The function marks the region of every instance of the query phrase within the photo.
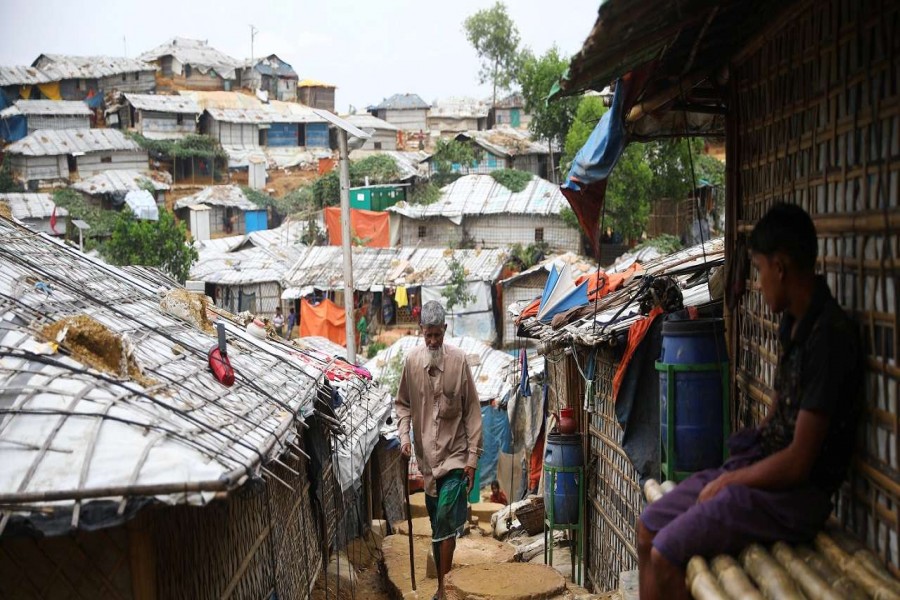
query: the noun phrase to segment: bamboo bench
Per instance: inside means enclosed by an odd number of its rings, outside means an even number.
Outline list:
[[[737,558],[722,554],[708,562],[700,556],[693,557],[687,565],[686,584],[695,600],[721,600],[731,598],[746,600],[780,599],[793,600],[813,599],[818,600],[877,600],[900,599],[900,584],[872,552],[840,530],[836,524],[830,523],[816,537],[811,544],[792,546],[784,542],[777,542],[767,549],[759,544],[750,545]],[[651,479],[644,484],[644,494],[648,503],[654,502],[676,486],[671,482],[659,483]]]

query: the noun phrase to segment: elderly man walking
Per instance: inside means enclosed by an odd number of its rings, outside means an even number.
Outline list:
[[[444,598],[444,576],[451,569],[457,536],[461,533],[467,517],[467,496],[472,487],[481,445],[482,424],[479,400],[464,351],[443,343],[446,329],[446,316],[443,307],[437,301],[430,301],[423,306],[420,317],[420,327],[426,346],[417,346],[407,357],[401,377],[395,405],[403,456],[409,458],[411,449],[410,432],[412,428],[417,460],[425,481],[426,504],[432,527],[433,554],[438,576],[437,600]]]

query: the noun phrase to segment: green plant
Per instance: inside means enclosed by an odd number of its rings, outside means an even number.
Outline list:
[[[653,247],[663,255],[671,254],[683,248],[683,246],[680,239],[674,235],[666,234],[662,234],[658,236],[645,241],[636,246],[636,249],[641,249],[649,247]]]
[[[467,285],[465,269],[454,254],[448,264],[450,272],[450,279],[448,283],[443,289],[441,294],[446,300],[446,307],[448,312],[452,312],[453,308],[457,306],[464,306],[474,301],[475,297],[469,290]]]
[[[187,279],[191,266],[198,258],[198,252],[193,246],[186,243],[186,229],[183,223],[176,223],[174,216],[164,210],[160,210],[158,221],[138,220],[129,212],[117,212],[109,240],[100,246],[100,253],[111,263],[119,265],[146,265],[162,268],[182,283]]]
[[[379,379],[381,384],[387,387],[392,397],[396,397],[401,379],[404,365],[404,356],[402,351],[398,349],[385,366]]]
[[[4,159],[0,164],[0,193],[11,193],[24,191],[24,187],[14,178],[9,161]]]
[[[463,24],[467,39],[471,43],[482,62],[478,77],[481,84],[489,82],[492,84],[492,106],[496,106],[497,90],[507,89],[516,81],[519,57],[518,47],[520,39],[517,27],[508,15],[505,4],[497,1],[492,8],[479,11],[465,19]]]
[[[580,225],[574,212],[569,206],[564,206],[561,210],[559,216],[567,226],[580,231]]]
[[[389,155],[378,154],[369,156],[359,161],[351,162],[349,169],[351,187],[364,185],[367,179],[370,184],[383,184],[398,181],[400,173],[396,163]],[[339,204],[340,198],[340,182],[339,169],[336,169],[316,179],[311,186],[312,196],[316,204],[321,207]]]
[[[470,166],[474,162],[476,158],[471,145],[454,139],[439,139],[436,144],[432,157],[433,164],[436,172],[443,175],[453,173],[453,166],[458,165],[464,168]]]
[[[98,240],[105,237],[111,232],[117,221],[119,212],[114,210],[104,210],[99,206],[88,203],[80,193],[70,188],[64,188],[53,191],[53,201],[59,207],[64,209],[68,212],[70,221],[74,219],[80,219],[87,223],[90,228],[85,234],[85,249],[91,250],[99,246]],[[77,238],[77,232],[74,231],[74,227],[70,227],[66,234],[68,238]]]
[[[490,172],[490,174],[495,181],[515,193],[523,191],[534,177],[533,173],[512,169],[501,169]]]
[[[439,200],[441,196],[440,188],[432,182],[428,182],[417,186],[413,191],[410,198],[410,203],[414,204],[429,205]]]
[[[387,348],[387,346],[385,343],[376,341],[372,343],[367,346],[366,355],[367,359],[371,359],[375,357],[378,352]]]
[[[227,160],[228,156],[218,141],[211,137],[205,135],[191,134],[176,140],[151,140],[136,132],[127,131],[126,134],[155,158],[163,158],[167,159],[178,158],[202,158]]]
[[[568,69],[569,61],[554,45],[541,57],[536,57],[527,49],[523,51],[520,63],[519,79],[525,104],[524,110],[532,116],[529,126],[530,131],[539,139],[547,139],[556,141],[562,144],[574,118],[579,101],[577,97],[557,98],[551,103],[547,100],[555,84],[561,80]]]
[[[516,266],[521,270],[525,270],[539,263],[545,258],[549,251],[549,247],[547,243],[543,242],[537,242],[524,246],[518,242],[511,247],[509,263]]]

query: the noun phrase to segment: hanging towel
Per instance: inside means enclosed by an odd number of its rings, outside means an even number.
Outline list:
[[[398,286],[396,290],[394,299],[398,308],[406,307],[409,304],[406,287],[402,286]]]

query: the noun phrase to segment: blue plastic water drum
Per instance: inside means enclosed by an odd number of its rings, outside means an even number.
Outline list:
[[[711,370],[695,372],[675,372],[674,413],[675,442],[674,457],[666,457],[677,471],[693,472],[721,465],[723,458],[724,437],[723,378],[721,367]],[[668,321],[663,324],[660,363],[675,365],[708,365],[725,363],[728,359],[724,337],[724,324],[722,319],[697,319],[682,321]],[[668,373],[660,371],[660,414],[662,445],[665,450],[668,437],[667,425],[668,385]]]
[[[546,514],[549,516],[551,497],[554,502],[554,524],[579,524],[579,502],[578,477],[577,473],[562,472],[556,474],[555,487],[551,488],[552,478],[550,473],[545,473],[544,506]],[[576,434],[572,435],[548,434],[547,439],[544,462],[545,466],[558,468],[563,467],[578,467],[583,466],[583,457],[581,436]]]

